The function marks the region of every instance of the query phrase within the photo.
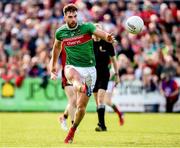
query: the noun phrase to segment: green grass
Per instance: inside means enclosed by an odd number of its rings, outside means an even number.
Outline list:
[[[94,131],[97,121],[97,115],[94,113],[88,113],[83,120],[75,136],[73,144],[64,144],[63,141],[67,133],[61,130],[57,120],[59,113],[0,113],[0,147],[97,147],[95,148],[104,147],[180,147],[180,114],[135,114],[125,113],[125,125],[121,127],[119,126],[118,121],[116,114],[110,113],[106,113],[106,123],[109,131],[100,133]]]

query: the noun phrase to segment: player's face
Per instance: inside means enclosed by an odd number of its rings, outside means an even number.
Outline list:
[[[74,28],[77,24],[77,12],[67,12],[65,15],[65,20],[68,25],[70,28]]]

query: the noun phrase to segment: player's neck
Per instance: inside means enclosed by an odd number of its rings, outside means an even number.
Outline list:
[[[69,26],[66,22],[66,25],[68,29],[69,30],[73,30],[77,29],[78,25],[78,22],[75,27],[72,28],[70,27]]]

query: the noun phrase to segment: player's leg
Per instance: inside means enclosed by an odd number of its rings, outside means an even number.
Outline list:
[[[90,73],[90,77],[86,74],[90,72],[85,70],[87,69],[84,68],[84,72],[81,68],[82,71],[78,70],[72,68],[72,69],[67,72],[69,72],[67,78],[70,78],[71,83],[72,82],[74,87],[76,87],[76,91],[78,92],[78,96],[76,106],[77,106],[75,114],[74,122],[68,133],[67,137],[66,137],[64,142],[66,143],[70,143],[74,140],[73,139],[76,129],[80,123],[83,118],[85,114],[86,107],[89,99],[89,94],[85,93],[87,92],[82,92],[82,91],[81,87],[79,90],[79,86],[76,86],[78,84],[82,86],[85,84],[88,88],[92,89],[92,86],[94,86],[96,77],[96,72],[94,67],[93,69],[93,73]],[[89,80],[92,78],[93,81]],[[77,84],[75,85],[74,84],[75,82]]]
[[[94,89],[93,90],[93,95],[95,100],[96,106],[97,108],[98,104],[98,100],[97,96],[98,88],[98,81],[99,83],[98,77],[97,77]]]
[[[68,130],[67,124],[68,112],[69,105],[68,103],[64,111],[63,116],[60,116],[59,119],[60,124],[62,129],[66,131]]]
[[[64,88],[65,90],[65,92],[68,99],[68,104],[64,114],[66,115],[66,113],[70,115],[72,125],[74,121],[74,116],[76,108],[76,97],[77,99],[76,93],[72,85],[68,85]]]
[[[97,93],[98,92],[93,92],[94,97],[96,105],[96,108],[98,106]]]
[[[95,129],[95,131],[106,131],[107,129],[105,125],[105,109],[104,96],[106,91],[109,78],[109,76],[108,72],[106,76],[106,72],[102,77],[102,74],[99,74],[98,73],[97,78],[94,90],[93,89],[94,94],[95,102],[96,100],[97,109],[98,121],[98,125]]]
[[[85,93],[80,93],[78,94],[79,98],[77,100],[77,109],[75,113],[75,117],[73,127],[76,128],[78,126],[85,114],[86,107],[88,102],[89,98]]]
[[[97,107],[98,121],[98,127],[95,128],[96,131],[106,131],[107,129],[105,125],[105,111],[104,96],[106,91],[103,89],[98,89],[97,96],[97,102],[98,106]]]
[[[67,119],[69,114],[68,115],[69,105],[70,107],[69,103],[68,103],[64,111],[63,115],[65,119]]]
[[[83,118],[85,114],[86,106],[88,102],[89,98],[85,93],[79,93],[78,96],[79,96],[77,102],[77,108],[75,114],[74,122],[68,133],[68,135],[66,137],[64,142],[67,143],[72,143],[74,136],[76,130],[78,126]]]
[[[68,112],[69,104],[67,104],[67,105],[64,112],[62,116],[60,116],[59,121],[62,129],[66,131],[67,130],[68,130],[67,124]],[[62,73],[61,84],[62,88],[65,92],[66,94],[65,87],[68,85],[67,80],[64,74],[64,69],[62,69]],[[66,95],[68,99],[69,100],[68,96]]]
[[[71,118],[71,122],[75,121],[74,120],[74,117],[76,105],[76,94],[72,85],[73,84],[69,84],[66,78],[64,73],[64,69],[62,69],[62,89],[64,89],[66,95],[68,100],[68,103],[65,110],[63,114],[64,115],[59,118],[61,126],[62,129],[64,130],[68,130],[67,123],[67,121],[66,121],[68,117],[69,114]]]
[[[75,117],[74,123],[73,126],[74,127],[76,128],[77,127],[84,116],[86,108],[89,98],[88,94],[84,93],[79,91],[78,93],[77,106]],[[80,76],[84,77],[83,78],[83,81],[87,86],[88,87],[92,90],[94,86],[96,78],[96,71],[95,67],[91,67],[93,68],[86,68],[88,69],[84,68],[85,69],[81,68],[79,70]]]
[[[99,94],[103,93],[101,92],[102,91],[98,92],[98,87],[97,89],[98,82],[96,86],[95,84],[95,87],[93,91],[94,97],[96,104],[96,108],[98,109],[96,109],[98,117],[98,127],[95,128],[96,131],[106,131],[107,129],[105,125],[105,121],[104,117],[105,111],[105,106],[102,107],[102,104],[100,108],[100,106],[98,102],[99,102],[98,99],[98,94]],[[101,97],[100,100],[102,100]],[[102,96],[101,94],[100,97]]]
[[[108,82],[108,87],[106,92],[105,95],[105,103],[113,109],[116,114],[117,112],[118,118],[119,116],[119,121],[120,125],[123,125],[124,123],[124,118],[123,113],[122,113],[117,105],[113,103],[112,102],[111,97],[112,99],[112,93],[115,86],[115,82],[111,81]]]

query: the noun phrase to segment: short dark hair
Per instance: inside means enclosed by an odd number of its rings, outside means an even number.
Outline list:
[[[71,3],[67,5],[63,8],[63,11],[64,15],[68,12],[73,12],[78,11],[78,9],[75,4]]]

